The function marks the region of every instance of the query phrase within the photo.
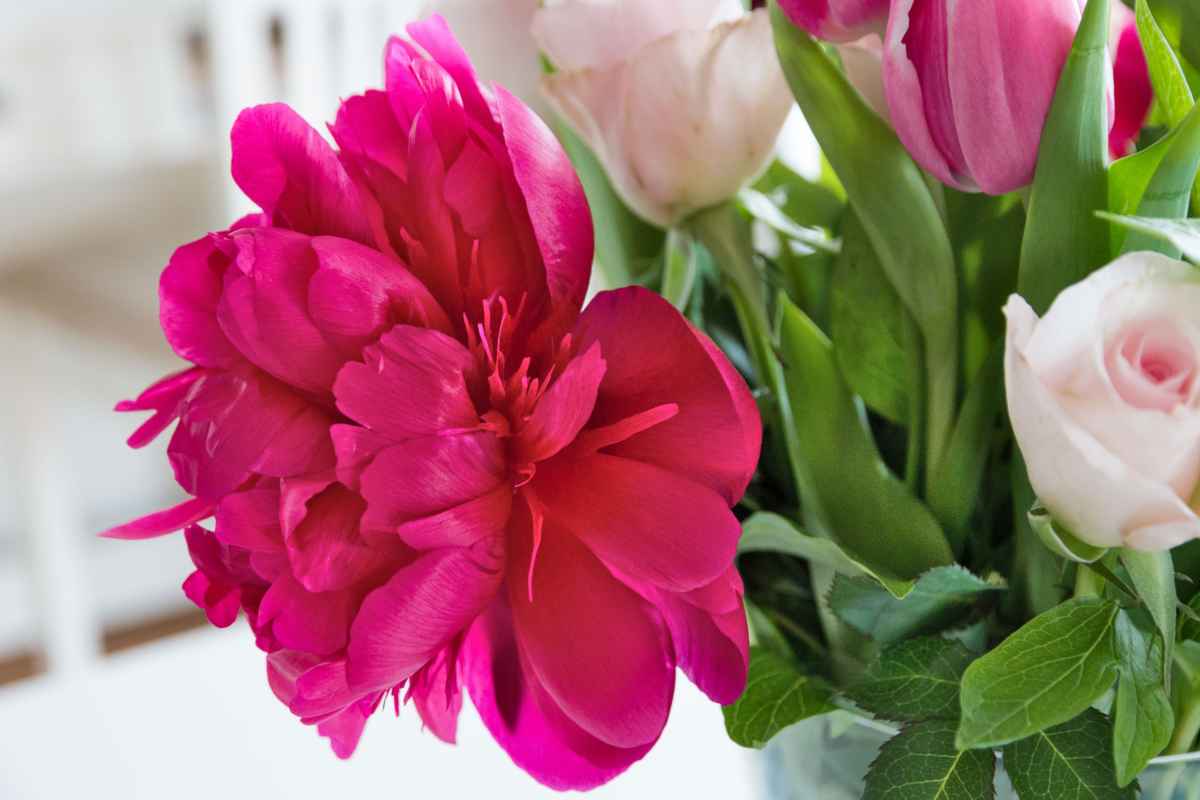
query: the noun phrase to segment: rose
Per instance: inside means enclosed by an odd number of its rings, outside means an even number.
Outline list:
[[[793,101],[775,56],[769,20],[764,9],[746,14],[739,0],[567,0],[542,9],[534,18],[534,35],[558,71],[546,77],[544,87],[553,105],[594,150],[622,198],[640,216],[660,226],[671,226],[694,212],[729,199],[765,167]]]
[[[1125,256],[1063,292],[1041,320],[1022,298],[1013,295],[1005,309],[1008,320],[1006,374],[1009,414],[1035,493],[1057,521],[1080,539],[1095,546],[1163,550],[1200,536],[1200,521],[1194,508],[1200,465],[1200,274],[1191,266],[1150,252]]]

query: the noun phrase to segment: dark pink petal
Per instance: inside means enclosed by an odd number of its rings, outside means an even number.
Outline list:
[[[459,505],[493,491],[505,481],[507,465],[504,447],[492,433],[477,432],[460,435],[433,436],[409,440],[383,449],[361,474],[361,492],[369,505],[363,522],[372,529],[391,530],[406,521],[431,515]]]
[[[670,591],[686,591],[708,584],[724,573],[733,562],[741,527],[723,499],[709,488],[654,465],[599,453],[587,457],[547,463],[533,483],[546,509],[546,516],[584,542],[600,559],[622,573]]]
[[[564,330],[572,324],[582,304],[590,277],[594,244],[590,210],[575,170],[557,138],[534,112],[502,87],[496,87],[496,107],[503,130],[504,140],[545,267],[545,283],[551,306],[546,316],[558,319]]]
[[[279,511],[279,491],[275,488],[257,488],[228,495],[221,500],[216,513],[216,536],[222,543],[254,552],[269,553],[284,553],[284,547],[280,532]]]
[[[721,602],[732,606],[729,610],[717,613],[695,604],[691,593],[681,595],[668,592],[660,592],[657,604],[670,629],[678,664],[692,682],[715,702],[725,705],[735,702],[744,691],[748,666],[749,648],[748,631],[739,580],[734,569],[730,567],[731,576],[723,576],[701,591],[701,599],[712,603],[718,594],[726,596]]]
[[[220,628],[230,627],[236,620],[240,609],[240,597],[236,586],[215,582],[201,571],[196,570],[184,581],[182,588],[185,596],[204,612],[210,624]]]
[[[399,124],[393,112],[386,92],[371,90],[361,95],[351,96],[341,103],[334,123],[330,126],[330,130],[341,151],[343,158],[348,157],[361,167],[386,170],[403,181],[407,171],[406,158],[407,131]]]
[[[241,358],[218,325],[216,314],[224,274],[230,263],[229,256],[217,248],[213,235],[205,237],[176,249],[162,274],[159,283],[160,323],[167,341],[180,357],[206,367],[228,367]]]
[[[634,748],[657,740],[670,710],[674,687],[674,664],[666,632],[654,608],[619,581],[565,529],[555,528],[549,520],[531,568],[532,546],[530,531],[517,531],[510,572],[523,576],[532,568],[531,580],[509,580],[508,593],[519,645],[535,678],[566,716],[590,735],[616,748]],[[586,619],[586,633],[580,632],[581,619]]]
[[[489,731],[514,762],[542,784],[557,790],[586,790],[603,784],[620,774],[649,751],[651,744],[629,749],[615,748],[589,735],[570,722],[523,666],[508,609],[498,604],[473,625],[464,644],[462,661],[465,681],[473,703]]]
[[[411,216],[410,231],[427,255],[425,259],[413,258],[410,251],[408,261],[413,272],[429,289],[453,319],[463,311],[463,299],[459,276],[460,251],[458,238],[451,209],[444,201],[446,166],[439,143],[439,134],[422,108],[409,131],[409,169],[408,184]]]
[[[339,410],[355,421],[396,441],[429,436],[449,430],[463,430],[478,427],[479,417],[466,386],[464,373],[474,369],[474,358],[462,344],[442,333],[406,325],[398,325],[385,334],[378,344],[363,351],[363,363],[345,364],[333,388]]]
[[[326,141],[293,110],[284,104],[266,104],[245,109],[238,117],[231,132],[233,150],[232,171],[234,179],[247,196],[261,207],[273,225],[313,235],[335,235],[372,245],[374,238],[368,224],[362,197]]]
[[[504,200],[498,166],[487,152],[473,141],[468,140],[457,158],[448,169],[445,180],[445,200],[457,215],[466,234],[476,239],[484,237],[489,231],[503,207]]]
[[[464,106],[477,123],[491,119],[491,110],[468,56],[454,36],[444,18],[435,14],[406,26],[407,34],[430,55],[453,79],[462,98]]]
[[[410,43],[398,37],[391,37],[385,52],[385,68],[388,99],[393,113],[401,129],[408,132],[419,116],[425,116],[438,134],[438,144],[447,163],[456,158],[467,135],[468,120],[457,88],[452,77],[437,63],[426,58]]]
[[[152,538],[181,530],[195,523],[212,516],[214,507],[211,501],[200,499],[190,499],[170,508],[144,516],[128,523],[111,528],[101,534],[101,537],[128,540],[138,540]]]
[[[267,660],[269,684],[279,700],[285,704],[293,714],[304,719],[317,719],[338,713],[360,697],[350,692],[346,679],[346,665],[344,659],[325,659],[309,653],[291,650],[279,650],[270,654]]]
[[[332,750],[338,758],[347,759],[351,757],[356,749],[370,714],[369,710],[360,702],[349,707],[342,712],[317,724],[318,734],[329,739]]]
[[[1135,144],[1147,119],[1154,100],[1154,91],[1144,50],[1139,37],[1137,27],[1132,20],[1119,36],[1114,59],[1115,119],[1109,135],[1109,146],[1113,158],[1120,158],[1128,155]]]
[[[457,721],[462,705],[462,696],[458,665],[459,646],[456,642],[443,649],[424,667],[414,675],[410,682],[407,698],[412,700],[425,726],[441,740],[451,744],[456,742]]]
[[[448,548],[429,552],[398,572],[384,585],[367,596],[353,623],[348,651],[348,676],[352,689],[366,691],[393,687],[410,678],[456,636],[468,627],[478,614],[492,601],[503,577],[503,539],[492,539],[471,548]]]
[[[152,441],[167,427],[178,418],[183,400],[189,391],[191,386],[205,374],[203,369],[193,368],[163,378],[142,392],[136,399],[121,401],[114,409],[119,412],[151,410],[156,412],[132,434],[127,441],[128,446],[136,449],[143,447]]]
[[[331,592],[347,588],[386,568],[405,555],[406,549],[397,541],[392,549],[375,548],[362,537],[359,525],[366,505],[359,496],[338,483],[308,501],[306,516],[286,538],[288,554],[294,576],[309,592]]]
[[[413,519],[402,523],[393,531],[404,543],[415,549],[422,550],[444,547],[466,547],[488,537],[502,535],[507,524],[512,506],[512,489],[503,484],[494,490],[479,497],[430,516]]]
[[[534,462],[544,460],[556,454],[572,442],[591,416],[596,400],[598,390],[606,368],[599,345],[594,343],[587,351],[572,360],[539,401],[533,413],[520,430],[516,439],[517,459],[522,462]]]
[[[360,480],[362,472],[371,464],[376,455],[391,444],[392,440],[386,436],[356,425],[338,424],[331,427],[330,434],[336,456],[336,473],[338,480],[348,487],[356,490],[360,489]]]
[[[263,598],[259,611],[259,624],[270,624],[273,635],[283,647],[319,655],[331,655],[346,646],[359,595],[351,591],[316,593],[310,592],[289,575],[281,575],[271,586]]]
[[[731,505],[740,498],[757,462],[761,428],[757,413],[747,404],[748,389],[722,356],[701,339],[683,317],[659,295],[638,286],[599,294],[583,313],[575,329],[579,349],[598,341],[608,366],[600,390],[591,426],[605,426],[661,406],[678,405],[677,414],[608,449],[611,453],[658,465],[700,482],[717,491]]]

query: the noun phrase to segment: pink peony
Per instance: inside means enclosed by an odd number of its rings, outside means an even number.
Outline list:
[[[503,88],[481,85],[445,23],[435,16],[388,43],[385,89],[347,99],[331,128],[337,152],[285,105],[261,106],[244,111],[233,127],[233,178],[264,211],[176,250],[161,278],[161,325],[175,351],[194,365],[117,408],[156,412],[129,440],[140,447],[178,419],[168,450],[177,481],[194,499],[108,532],[117,538],[143,538],[183,529],[197,570],[183,587],[216,626],[230,625],[243,609],[267,659],[270,686],[295,714],[330,738],[338,756],[351,755],[369,715],[387,698],[411,700],[428,729],[452,742],[464,686],[489,729],[517,764],[553,788],[588,788],[613,778],[653,747],[669,714],[677,665],[716,702],[731,703],[744,687],[748,648],[740,581],[732,565],[740,528],[729,508],[741,497],[756,465],[761,425],[748,388],[719,351],[657,295],[635,287],[602,294],[580,313],[592,259],[592,229],[583,190],[547,126]],[[195,524],[214,515],[213,533]]]

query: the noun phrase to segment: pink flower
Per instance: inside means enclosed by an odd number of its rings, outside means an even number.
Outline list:
[[[791,22],[817,38],[827,41],[843,43],[852,41],[873,33],[882,34],[888,20],[889,0],[779,0],[780,7]]]
[[[731,512],[755,469],[762,429],[749,390],[715,346],[656,295],[636,287],[602,294],[580,313],[592,257],[592,229],[581,186],[546,125],[502,88],[482,85],[444,22],[435,16],[389,42],[385,89],[347,99],[331,128],[337,152],[285,105],[260,106],[243,112],[232,129],[234,179],[263,212],[178,249],[161,277],[161,321],[172,348],[195,365],[118,408],[155,412],[129,441],[140,447],[178,419],[168,450],[177,481],[194,499],[109,532],[116,537],[143,538],[184,528],[197,569],[184,588],[216,625],[229,625],[241,607],[267,656],[270,685],[294,713],[328,737],[340,757],[352,753],[369,715],[390,695],[398,708],[402,691],[435,735],[452,742],[464,686],[496,740],[535,778],[557,788],[585,788],[605,782],[643,756],[657,740],[669,713],[677,665],[718,703],[736,699],[745,681],[748,648],[740,581],[732,565],[740,526]],[[212,534],[195,523],[216,515]]]
[[[884,78],[891,119],[901,140],[917,162],[943,182],[961,190],[1003,194],[1032,183],[1044,123],[1081,16],[1079,0],[980,0],[954,3],[947,0],[893,0],[884,48]]]
[[[1036,494],[1058,522],[1078,538],[1095,546],[1163,550],[1200,536],[1200,520],[1195,507],[1200,476],[1200,281],[1193,267],[1151,252],[1127,255],[1064,291],[1041,320],[1020,297],[1012,297],[1005,310],[1008,320],[1006,384],[1010,418]]]
[[[1139,37],[1134,13],[1121,2],[1113,2],[1111,14],[1111,37],[1110,46],[1114,61],[1115,117],[1109,138],[1109,148],[1114,159],[1130,154],[1149,115],[1154,99],[1154,92],[1144,51]]]

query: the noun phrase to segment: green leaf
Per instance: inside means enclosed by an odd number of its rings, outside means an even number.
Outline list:
[[[909,420],[910,377],[919,364],[920,353],[910,353],[905,344],[909,315],[881,269],[878,258],[856,215],[850,214],[842,231],[844,239],[842,253],[835,263],[832,282],[831,333],[838,365],[850,389],[861,397],[867,406],[896,423],[907,424]]]
[[[934,566],[954,563],[953,552],[933,515],[884,465],[861,413],[838,371],[830,342],[808,317],[785,298],[781,298],[780,346],[788,396],[791,403],[796,447],[805,476],[803,501],[807,512],[816,516],[827,534],[874,569],[885,569],[901,578],[914,578]]]
[[[1187,216],[1190,205],[1190,197],[1200,165],[1200,106],[1196,106],[1173,132],[1168,146],[1147,186],[1137,211],[1138,215],[1145,218],[1174,218]],[[1135,230],[1126,237],[1123,247],[1125,253],[1141,250],[1155,250],[1173,258],[1179,258],[1179,250],[1154,236],[1141,233]]]
[[[929,505],[955,541],[958,550],[976,504],[998,416],[1004,404],[1004,342],[997,342],[969,389],[939,472],[930,487]]]
[[[1149,218],[1100,213],[1101,218],[1118,226],[1167,242],[1186,258],[1194,263],[1200,264],[1200,219],[1167,219]]]
[[[959,641],[938,637],[924,637],[903,641],[884,650],[868,668],[862,678],[846,692],[859,706],[881,718],[904,722],[932,719],[958,720],[959,714],[959,686],[962,674],[976,656]]]
[[[847,624],[884,646],[917,635],[936,632],[957,624],[965,618],[983,596],[1003,590],[1002,586],[982,580],[958,565],[934,568],[922,575],[907,596],[900,600],[883,589],[877,582],[863,578],[850,578],[840,575],[835,579],[829,600],[834,613]]]
[[[1176,608],[1178,601],[1175,582],[1175,572],[1170,551],[1146,552],[1122,549],[1120,553],[1121,562],[1125,567],[1136,590],[1162,636],[1165,644],[1160,665],[1160,678],[1169,689],[1171,671],[1172,649],[1176,627]]]
[[[1047,510],[1039,504],[1035,504],[1028,514],[1028,519],[1031,527],[1047,548],[1056,555],[1081,564],[1090,564],[1096,562],[1108,551],[1104,548],[1096,547],[1081,541],[1055,522]]]
[[[1003,763],[1021,800],[1136,800],[1136,787],[1118,788],[1113,767],[1111,729],[1107,719],[1098,711],[1088,709],[1076,718],[1005,747],[1003,753]]]
[[[825,155],[837,174],[879,257],[882,269],[924,336],[927,397],[926,460],[936,469],[953,424],[957,392],[958,308],[958,281],[950,240],[922,172],[915,165],[889,125],[867,106],[844,74],[813,39],[790,22],[776,2],[770,8],[776,46],[786,78]]]
[[[1108,112],[1107,88],[1111,69],[1107,55],[1109,24],[1109,0],[1089,0],[1071,52],[1064,67],[1042,136],[1022,250],[1019,281],[1020,294],[1041,314],[1064,287],[1074,284],[1110,260],[1109,241],[1104,228],[1093,212],[1107,208]]]
[[[1101,697],[1115,682],[1117,671],[1113,632],[1119,606],[1111,601],[1090,598],[1071,600],[1033,619],[968,668],[961,683],[962,717],[957,743],[964,748],[1002,746],[1073,718]]]
[[[779,515],[769,512],[757,512],[743,523],[743,533],[738,546],[738,553],[761,552],[778,552],[806,559],[811,562],[829,567],[842,574],[853,576],[865,576],[875,580],[896,598],[904,598],[912,589],[916,582],[897,578],[885,570],[872,569],[831,540],[810,536],[802,532],[790,521]]]
[[[1121,610],[1115,628],[1116,651],[1120,662],[1120,676],[1113,711],[1113,748],[1117,782],[1121,787],[1130,784],[1152,759],[1160,754],[1168,745],[1174,728],[1174,717],[1169,693],[1163,682],[1163,666],[1164,654],[1163,639],[1156,632],[1150,619],[1140,622],[1126,610]]]
[[[790,240],[797,242],[812,250],[819,250],[836,255],[841,249],[841,244],[832,238],[821,228],[803,226],[793,220],[767,196],[753,189],[744,189],[738,195],[745,210],[754,218]]]
[[[1194,106],[1194,99],[1181,65],[1172,47],[1160,27],[1146,0],[1136,0],[1136,23],[1145,54],[1156,99],[1164,111],[1171,126],[1177,126]]]
[[[675,230],[668,232],[663,256],[664,260],[661,293],[664,298],[682,312],[685,308],[694,288],[698,267],[698,250],[691,238]]]
[[[954,722],[934,720],[907,725],[900,733],[884,744],[867,774],[864,800],[991,800],[994,796],[995,755],[990,751],[957,751],[954,742]]]
[[[756,646],[751,648],[749,669],[745,691],[738,701],[723,708],[727,733],[733,741],[742,746],[752,748],[762,748],[781,730],[804,719],[834,710],[829,690],[817,679],[800,673],[788,660],[769,650]]]

